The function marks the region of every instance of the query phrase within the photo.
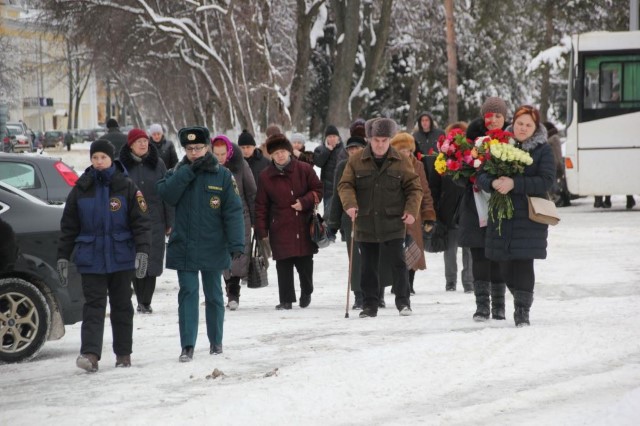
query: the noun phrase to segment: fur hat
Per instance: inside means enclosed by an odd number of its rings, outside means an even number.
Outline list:
[[[487,113],[500,113],[503,117],[507,118],[507,108],[506,104],[504,100],[498,97],[490,97],[486,99],[481,108],[481,114],[483,118]]]
[[[164,133],[161,125],[157,123],[153,123],[149,128],[149,132],[150,134],[155,133]]]
[[[350,136],[356,136],[361,138],[365,138],[366,137],[365,128],[365,120],[361,118],[357,119],[351,123],[350,128]]]
[[[119,125],[116,119],[112,118],[109,118],[106,122],[106,127],[107,129],[114,128],[119,128]]]
[[[210,142],[210,135],[209,130],[205,127],[195,126],[190,127],[186,127],[179,130],[178,135],[181,145],[185,146],[189,144],[199,144],[208,145]]]
[[[282,134],[280,127],[274,124],[270,124],[265,130],[265,134],[267,138],[277,134]]]
[[[325,130],[324,135],[324,137],[326,137],[330,135],[334,135],[340,137],[340,134],[336,126],[332,125],[328,125]]]
[[[412,150],[410,152],[415,152],[415,140],[413,136],[408,133],[404,132],[400,132],[395,135],[392,139],[390,143],[393,148],[397,150],[406,149]]]
[[[91,144],[90,149],[90,156],[92,157],[94,153],[99,152],[104,153],[110,157],[113,162],[115,154],[115,147],[111,143],[111,142],[105,139],[98,139]]]
[[[266,149],[268,154],[271,154],[277,150],[283,149],[293,153],[293,148],[290,142],[285,135],[281,134],[276,134],[271,136],[267,139],[265,143]]]
[[[252,134],[250,133],[245,129],[244,128],[238,138],[238,145],[241,146],[256,146],[256,143],[254,138]]]
[[[351,147],[366,147],[367,143],[365,139],[363,137],[357,136],[352,136],[347,140],[346,145],[347,149]]]
[[[133,128],[135,129],[130,130],[127,136],[127,142],[128,146],[130,146],[136,141],[141,138],[143,138],[149,140],[149,138],[147,134],[144,130],[137,128]]]
[[[396,135],[397,130],[397,126],[396,122],[392,119],[388,118],[378,117],[366,121],[365,126],[365,132],[367,138],[376,137],[386,137],[391,138]]]

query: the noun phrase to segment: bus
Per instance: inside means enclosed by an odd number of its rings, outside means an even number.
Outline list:
[[[593,32],[573,36],[570,67],[567,120],[567,139],[565,147],[566,178],[569,191],[573,194],[580,195],[640,194],[640,31],[620,32]]]

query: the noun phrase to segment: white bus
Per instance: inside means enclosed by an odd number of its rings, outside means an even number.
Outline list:
[[[567,121],[567,140],[565,148],[565,160],[567,185],[571,193],[581,195],[640,194],[640,31],[621,32],[596,32],[572,36],[571,64]]]

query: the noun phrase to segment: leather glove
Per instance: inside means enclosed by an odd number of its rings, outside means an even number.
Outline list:
[[[193,161],[190,167],[193,172],[195,172],[200,168],[201,168],[204,163],[205,159],[205,157],[203,156]]]
[[[241,252],[232,252],[231,254],[232,260],[237,260],[244,254]]]
[[[145,277],[147,271],[148,263],[148,254],[144,253],[136,253],[135,262],[135,274],[136,278],[141,279]]]
[[[65,259],[58,259],[57,264],[57,270],[60,283],[62,287],[67,287],[68,283],[68,267],[69,261]]]

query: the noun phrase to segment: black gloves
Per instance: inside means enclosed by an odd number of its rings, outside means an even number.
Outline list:
[[[148,263],[148,254],[144,253],[136,253],[135,262],[135,274],[136,278],[141,279],[145,277],[147,271]]]
[[[205,156],[198,158],[192,162],[191,166],[190,166],[192,171],[195,172],[199,169],[201,168],[205,161]]]
[[[232,260],[237,260],[244,254],[241,252],[232,252],[231,254]]]
[[[68,265],[69,261],[65,259],[58,259],[57,264],[57,270],[61,286],[65,288],[68,284]]]

